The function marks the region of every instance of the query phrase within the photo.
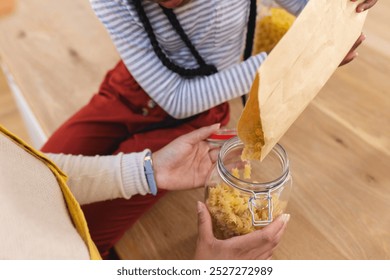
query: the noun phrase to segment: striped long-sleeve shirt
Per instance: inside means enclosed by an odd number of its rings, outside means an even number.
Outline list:
[[[180,23],[193,44],[205,61],[216,66],[219,71],[215,74],[203,77],[185,78],[167,69],[155,54],[153,50],[148,37],[131,1],[123,0],[90,0],[96,14],[108,31],[120,55],[131,74],[152,99],[174,118],[185,118],[200,113],[224,102],[248,93],[253,81],[256,71],[266,57],[266,53],[260,53],[242,62],[242,57],[249,13],[250,0],[192,0],[187,4],[174,10]],[[194,68],[198,66],[190,51],[173,28],[159,6],[151,1],[143,0],[143,5],[161,47],[170,59],[177,64],[186,68]],[[276,0],[280,5],[296,15],[302,10],[308,0]]]

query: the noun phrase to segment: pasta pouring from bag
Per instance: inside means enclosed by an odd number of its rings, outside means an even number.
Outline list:
[[[245,143],[245,148],[242,154],[242,159],[258,159],[262,161],[325,84],[337,68],[354,43],[361,33],[367,12],[359,13],[354,12],[359,1],[355,2],[344,0],[333,1],[325,0],[308,1],[308,3],[289,30],[275,47],[258,70],[249,94],[249,98],[239,120],[237,127],[238,136]]]

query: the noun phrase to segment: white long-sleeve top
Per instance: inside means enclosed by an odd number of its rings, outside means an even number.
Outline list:
[[[144,195],[150,192],[146,179],[143,167],[145,155],[148,150],[138,153],[125,154],[121,153],[117,155],[109,156],[89,156],[56,154],[46,154],[57,166],[67,174],[68,178],[68,185],[76,199],[81,205],[90,203],[118,198],[125,198],[127,199],[136,194]]]
[[[125,0],[90,0],[95,13],[107,29],[123,60],[132,75],[150,97],[170,115],[175,118],[185,118],[200,113],[224,102],[248,93],[252,84],[256,71],[266,57],[266,53],[261,53],[241,62],[246,32],[250,4],[250,0],[193,0],[181,7],[174,9],[175,14],[192,43],[206,62],[217,67],[218,73],[206,77],[184,78],[165,67],[154,53],[148,37],[131,1]],[[186,68],[196,68],[197,64],[191,53],[169,22],[158,5],[151,1],[143,0],[142,3],[162,49],[173,62]],[[300,12],[309,0],[276,0],[279,4],[296,15]]]

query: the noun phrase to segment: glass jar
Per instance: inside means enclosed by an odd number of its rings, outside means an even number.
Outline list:
[[[224,239],[252,232],[265,226],[271,222],[285,211],[292,186],[292,180],[289,168],[289,162],[286,152],[282,146],[277,143],[263,161],[258,160],[242,161],[241,156],[244,145],[237,136],[226,141],[223,145],[219,153],[218,159],[206,182],[206,193],[205,200],[213,221],[213,228],[215,236],[220,239]]]

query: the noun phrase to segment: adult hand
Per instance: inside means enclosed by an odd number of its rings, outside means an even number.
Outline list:
[[[219,129],[220,124],[216,124],[211,126],[201,128],[180,137],[176,139],[158,151],[152,154],[153,165],[154,169],[155,177],[158,188],[169,190],[181,190],[194,188],[204,186],[207,176],[218,156],[219,148],[204,140]]]
[[[195,254],[195,259],[225,259],[229,260],[236,259],[243,259],[247,260],[254,259],[271,259],[274,250],[279,243],[287,225],[289,218],[289,214],[284,214],[280,216],[270,224],[262,229],[245,235],[233,237],[225,240],[219,240],[214,237],[212,230],[212,223],[211,218],[206,206],[202,203],[198,201],[198,237],[197,246]]]

